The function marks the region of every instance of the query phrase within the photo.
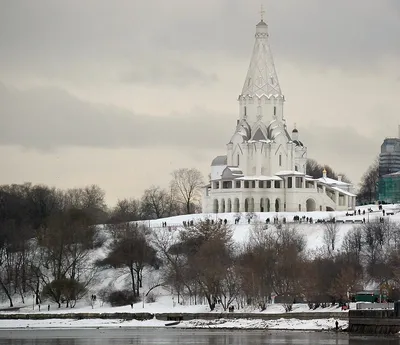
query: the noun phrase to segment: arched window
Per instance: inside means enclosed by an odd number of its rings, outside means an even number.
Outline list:
[[[244,106],[244,116],[247,116],[247,108],[248,107]]]
[[[276,106],[274,106],[274,116],[276,116],[277,110]]]
[[[238,153],[237,155],[237,166],[239,166],[240,162],[240,157]]]
[[[282,156],[280,153],[279,158],[279,166],[282,166]]]

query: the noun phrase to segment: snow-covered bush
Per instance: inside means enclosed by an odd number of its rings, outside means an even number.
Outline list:
[[[110,292],[108,296],[106,296],[106,301],[111,304],[112,307],[128,305],[136,303],[140,301],[140,297],[136,296],[132,290],[117,290]]]
[[[156,302],[157,298],[157,296],[152,292],[150,292],[146,297],[145,302],[148,303],[152,303]]]

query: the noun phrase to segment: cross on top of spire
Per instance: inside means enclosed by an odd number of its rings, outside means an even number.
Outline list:
[[[263,22],[265,11],[262,3],[261,5],[260,14],[261,18],[261,22],[262,20]]]

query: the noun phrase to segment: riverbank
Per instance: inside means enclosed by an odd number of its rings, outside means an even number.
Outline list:
[[[334,330],[336,319],[332,318],[328,319],[319,319],[303,320],[291,318],[271,320],[253,319],[223,319],[225,318],[210,320],[198,319],[194,320],[182,321],[178,324],[171,326],[165,326],[170,323],[156,318],[146,320],[102,319],[98,318],[90,319],[65,319],[55,318],[53,319],[42,319],[38,320],[30,319],[7,319],[0,320],[0,329],[24,329],[28,328],[37,329],[62,329],[69,328],[73,329],[98,328],[135,328],[139,327],[168,328],[205,329],[253,329],[266,330],[264,329],[279,330],[314,331]],[[339,329],[346,329],[348,325],[348,320],[337,320],[339,324]]]
[[[49,310],[42,307],[40,311],[37,305],[34,309],[25,305],[18,311],[0,311],[0,328],[97,328],[142,327],[160,327],[236,329],[271,329],[284,330],[288,329],[299,330],[326,330],[334,328],[336,319],[339,323],[339,327],[347,328],[348,322],[348,311],[343,311],[336,306],[310,310],[307,304],[295,304],[292,311],[285,313],[283,305],[277,304],[268,305],[266,310],[262,312],[249,308],[245,308],[231,312],[226,312],[217,307],[215,311],[209,312],[207,305],[176,305],[171,307],[162,298],[158,302],[131,306],[114,307],[97,305],[93,307],[86,305],[80,305],[75,308],[56,308],[53,304]],[[179,322],[179,324],[171,326],[172,322]]]

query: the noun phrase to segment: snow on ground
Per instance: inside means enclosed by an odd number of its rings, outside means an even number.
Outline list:
[[[226,319],[206,320],[194,320],[181,322],[177,325],[167,327],[186,328],[229,329],[263,329],[286,330],[302,330],[317,331],[333,329],[335,326],[336,319],[331,318],[329,319],[318,319],[310,320],[288,319],[269,320],[251,319],[238,319],[230,320]],[[0,329],[30,328],[35,329],[57,329],[68,328],[72,329],[83,328],[122,328],[145,327],[155,327],[157,328],[166,327],[167,322],[154,319],[145,321],[129,320],[118,320],[86,319],[81,320],[67,319],[29,320],[0,320]],[[337,320],[340,328],[344,329],[348,327],[348,322],[343,320]]]
[[[107,304],[102,305],[102,303],[98,301],[95,303],[93,309],[89,301],[81,301],[73,308],[68,308],[64,307],[58,308],[56,304],[51,304],[50,312],[47,309],[47,305],[42,305],[40,312],[36,305],[34,310],[32,304],[29,304],[20,309],[19,313],[30,314],[65,314],[69,313],[73,314],[80,313],[204,313],[209,312],[208,304],[186,305],[181,305],[176,303],[176,295],[172,301],[172,295],[160,295],[156,302],[152,303],[143,303],[142,301],[133,305],[133,308],[129,305],[118,307],[112,307]],[[9,312],[0,312],[0,314],[5,313],[11,313]]]
[[[338,220],[343,220],[347,223],[339,223],[337,248],[339,248],[346,234],[357,224],[348,222],[365,220],[374,221],[383,216],[377,205],[357,206],[361,211],[361,215],[347,216],[345,211],[337,212],[273,212],[255,213],[253,218],[249,224],[245,213],[242,213],[239,224],[235,225],[233,220],[237,217],[237,213],[207,214],[194,214],[140,222],[156,230],[162,228],[162,222],[166,222],[168,227],[172,230],[182,228],[184,222],[196,221],[202,219],[227,219],[233,230],[233,237],[236,242],[242,243],[248,240],[251,228],[257,222],[264,223],[268,217],[271,221],[277,216],[281,221],[284,217],[290,223],[295,215],[308,217],[312,217],[314,221],[321,219],[329,219],[334,217]],[[24,306],[15,299],[15,304],[22,307],[19,313],[46,313],[56,314],[67,313],[126,313],[135,312],[164,313],[206,313],[210,311],[207,304],[191,305],[187,303],[183,305],[177,303],[177,296],[172,296],[169,291],[163,288],[158,288],[153,291],[157,298],[156,302],[152,303],[140,302],[132,306],[112,307],[97,301],[92,309],[89,299],[79,301],[75,308],[57,308],[56,304],[51,304],[50,311],[47,310],[47,302],[43,304],[39,312],[37,305],[33,311],[32,304],[32,298],[27,297]],[[263,328],[280,329],[317,330],[332,328],[335,320],[327,319],[307,320],[307,321],[291,319],[271,320],[238,320],[216,320],[212,321],[202,320],[188,321],[180,323],[178,327],[233,328]],[[94,327],[159,327],[164,326],[165,322],[157,320],[140,321],[106,320],[99,319],[81,320],[52,319],[48,320],[0,320],[0,328],[30,327],[34,328],[67,327],[73,328]],[[129,280],[125,271],[109,269],[101,272],[96,286],[92,288],[89,294],[97,294],[100,289],[111,284],[117,289],[128,287]],[[291,223],[290,226],[295,226],[305,237],[308,250],[314,250],[323,247],[324,224],[301,224]],[[394,215],[384,216],[385,220],[400,222],[400,205],[383,205],[386,212],[394,212]],[[270,304],[262,314],[270,314],[285,313],[282,304]],[[107,244],[93,252],[90,260],[102,259],[107,254]],[[145,285],[142,291],[146,292],[148,287],[157,280],[157,271],[155,271],[147,275]],[[307,304],[294,304],[292,312],[310,312]],[[315,309],[311,312],[340,312],[340,308],[333,307]],[[247,307],[234,312],[259,312],[258,310]],[[346,326],[346,322],[338,320],[340,327]],[[224,312],[219,305],[214,313]],[[5,308],[8,306],[5,300],[0,306]],[[373,212],[367,212],[371,208]],[[352,304],[351,309],[356,308]],[[366,214],[362,215],[364,209]]]
[[[176,327],[181,328],[210,328],[249,329],[263,329],[286,330],[327,330],[335,328],[336,319],[331,318],[329,319],[316,319],[310,320],[288,319],[269,320],[251,319],[236,319],[200,320],[194,320],[182,322]],[[349,322],[342,320],[337,320],[340,328],[343,329],[347,328]]]
[[[210,311],[208,304],[186,305],[181,305],[176,303],[176,295],[173,301],[171,295],[160,296],[156,303],[146,303],[140,302],[133,305],[132,309],[130,305],[119,307],[113,307],[106,305],[101,306],[100,302],[96,302],[93,308],[89,303],[80,302],[75,308],[68,308],[62,307],[58,309],[56,305],[52,305],[50,311],[47,310],[47,306],[43,305],[40,312],[36,305],[34,310],[31,305],[23,306],[18,313],[29,314],[65,314],[88,313],[150,313],[154,314],[159,313],[209,313]],[[320,307],[314,310],[310,310],[307,304],[303,303],[294,304],[291,313],[324,312],[340,312],[347,313],[347,311],[342,311],[337,305],[324,308]],[[266,310],[261,314],[274,314],[285,313],[284,305],[280,304],[268,304]],[[235,309],[235,312],[242,313],[260,313],[258,309],[254,309],[254,307],[246,307],[242,309]],[[215,310],[211,313],[220,313],[224,312],[221,306],[217,305]],[[355,310],[355,303],[351,303],[350,308]],[[11,313],[3,311],[0,314]]]
[[[185,215],[159,219],[155,220],[139,221],[155,230],[162,227],[162,223],[166,222],[168,227],[173,230],[181,228],[184,222],[197,221],[203,219],[210,219],[216,221],[220,219],[224,220],[226,219],[233,229],[233,238],[237,243],[242,243],[248,240],[251,228],[257,222],[265,224],[268,217],[272,223],[275,216],[281,221],[285,218],[287,222],[292,222],[295,215],[300,216],[311,217],[314,222],[318,220],[328,220],[334,217],[339,221],[343,220],[347,223],[338,223],[338,240],[337,247],[340,247],[343,239],[347,232],[357,225],[357,222],[362,222],[365,217],[365,222],[377,220],[383,215],[378,205],[367,205],[356,207],[357,211],[360,210],[361,214],[354,216],[346,216],[347,211],[342,211],[324,212],[320,211],[310,212],[256,212],[254,217],[249,224],[245,213],[241,213],[241,218],[239,224],[233,224],[238,213],[198,214]],[[323,239],[324,225],[320,223],[315,223],[311,224],[302,222],[301,224],[291,223],[290,225],[296,227],[306,238],[308,250],[314,250],[323,247]],[[393,205],[383,205],[384,212],[395,213],[393,215],[383,217],[388,221],[400,222],[400,204]],[[365,216],[361,213],[365,210]],[[367,211],[372,208],[372,212]]]
[[[362,214],[354,216],[346,216],[346,211],[334,212],[282,212],[278,213],[272,212],[255,213],[249,224],[245,213],[242,213],[239,224],[233,224],[238,213],[206,214],[193,214],[139,222],[151,227],[155,231],[163,231],[162,223],[166,222],[171,231],[181,229],[184,222],[197,221],[201,219],[227,219],[233,230],[233,239],[238,243],[242,243],[248,240],[252,228],[257,221],[264,225],[267,218],[271,220],[277,216],[281,221],[284,217],[290,223],[295,215],[299,216],[312,217],[314,221],[321,219],[329,219],[334,217],[338,220],[351,221],[360,221],[364,218],[371,221],[381,218],[382,214],[377,205],[358,206]],[[153,291],[157,298],[157,302],[152,304],[145,303],[145,307],[140,303],[134,306],[134,311],[153,312],[164,312],[172,310],[178,312],[208,312],[207,304],[201,305],[188,305],[182,306],[177,303],[177,295],[173,302],[171,292],[162,288],[158,288]],[[129,281],[129,276],[124,269],[108,269],[100,272],[96,286],[89,294],[97,294],[101,288],[112,285],[114,289],[130,288]],[[323,247],[324,224],[318,223],[310,224],[304,222],[300,224],[292,223],[288,224],[297,228],[300,233],[304,235],[307,245],[307,250],[312,251]],[[359,225],[355,223],[338,223],[338,231],[336,247],[340,248],[343,238],[353,227]],[[150,286],[156,285],[159,275],[158,271],[144,274],[144,287],[142,291],[146,293]],[[394,212],[395,214],[384,218],[392,221],[400,222],[400,205],[384,205],[385,212]],[[107,244],[111,239],[107,231],[103,230],[108,242],[101,248],[97,249],[91,256],[92,260],[104,258],[107,252]],[[83,308],[79,305],[73,309],[69,309],[70,312],[88,312],[92,311],[89,301],[85,301]],[[118,308],[113,308],[103,312],[122,311],[131,311],[130,306]],[[57,306],[51,306],[51,312],[57,312]],[[283,307],[272,307],[269,309],[278,308],[279,312],[283,312]],[[98,302],[94,310],[98,309]],[[371,208],[373,212],[367,212]],[[364,209],[366,214],[362,215]]]
[[[16,320],[0,320],[0,329],[28,328],[45,329],[54,328],[52,329],[71,328],[111,328],[134,327],[164,327],[166,322],[154,319],[143,321],[134,320],[102,319],[84,319],[80,320],[74,319],[58,319],[36,320],[27,320],[20,319]]]

